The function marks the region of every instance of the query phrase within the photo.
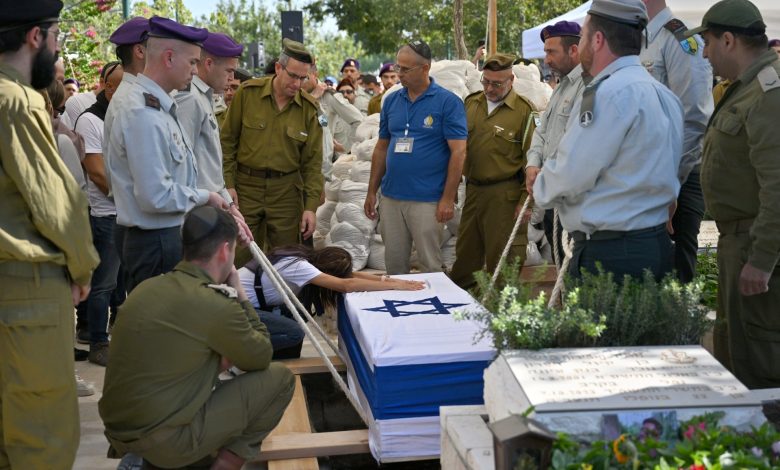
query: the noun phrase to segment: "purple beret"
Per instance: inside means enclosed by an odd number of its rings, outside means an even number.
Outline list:
[[[360,64],[358,60],[350,58],[347,58],[339,71],[343,72],[344,68],[349,67],[354,67],[358,70],[360,70]]]
[[[202,45],[203,49],[210,54],[217,57],[240,57],[244,49],[243,45],[237,43],[229,36],[223,33],[209,32],[207,38]]]
[[[142,17],[134,17],[121,25],[111,34],[109,41],[117,46],[138,44],[144,41],[149,31],[149,19]]]
[[[394,72],[394,63],[390,62],[383,64],[380,70],[379,74],[380,78],[383,74],[390,72]]]
[[[549,25],[542,29],[540,35],[543,42],[548,38],[566,36],[580,37],[581,26],[577,22],[561,21],[553,25]]]
[[[157,16],[153,16],[149,21],[149,31],[148,35],[151,37],[174,39],[186,42],[199,44],[206,40],[209,32],[205,29],[182,25],[170,19]]]

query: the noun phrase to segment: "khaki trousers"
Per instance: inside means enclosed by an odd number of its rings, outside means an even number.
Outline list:
[[[63,267],[48,263],[0,262],[0,469],[72,469],[79,441],[79,418],[74,371],[73,340],[74,330],[74,310],[69,282]]]
[[[378,209],[380,216],[380,230],[385,246],[385,263],[388,274],[406,274],[410,272],[410,258],[413,241],[416,248],[422,272],[441,272],[443,268],[441,249],[443,225],[437,222],[436,217],[437,202],[402,201],[383,196],[380,201]]]

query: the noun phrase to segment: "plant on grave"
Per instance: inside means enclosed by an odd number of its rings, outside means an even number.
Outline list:
[[[703,283],[702,292],[702,303],[710,309],[714,311],[717,307],[718,279],[718,275],[717,252],[708,244],[704,250],[697,255],[697,279]]]
[[[718,470],[730,468],[770,469],[780,467],[780,433],[769,422],[747,432],[739,432],[732,427],[718,425],[724,413],[708,413],[680,424],[679,431],[674,439],[662,440],[641,431],[637,434],[623,434],[613,441],[579,442],[560,432],[553,448],[552,468],[556,470],[599,470],[633,468],[661,470],[681,469],[690,470]]]
[[[483,298],[485,310],[460,312],[459,317],[478,321],[484,325],[481,335],[491,334],[496,349],[535,349],[561,347],[670,345],[697,344],[711,322],[706,317],[707,309],[700,304],[702,282],[698,280],[683,286],[670,275],[657,283],[649,271],[640,279],[624,278],[622,283],[616,282],[612,274],[599,269],[597,273],[584,273],[580,280],[568,279],[562,307],[548,307],[545,293],[532,296],[533,283],[521,283],[519,260],[502,268],[499,284],[491,290],[489,272],[476,273],[478,286],[473,295]]]

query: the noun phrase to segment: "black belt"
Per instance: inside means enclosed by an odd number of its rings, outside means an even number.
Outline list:
[[[643,229],[627,231],[616,231],[608,230],[595,232],[589,235],[580,231],[574,231],[570,233],[571,237],[577,242],[588,240],[595,241],[611,240],[637,235],[660,232],[666,229],[666,223]]]
[[[514,180],[521,181],[517,177],[517,175],[514,175],[507,178],[494,181],[484,181],[478,180],[471,178],[467,178],[467,184],[472,184],[476,186],[488,186],[509,181]]]
[[[284,172],[267,169],[256,169],[243,165],[239,163],[237,166],[238,171],[249,176],[255,177],[266,178],[278,178],[292,174],[298,172],[298,170],[294,170],[289,172]]]

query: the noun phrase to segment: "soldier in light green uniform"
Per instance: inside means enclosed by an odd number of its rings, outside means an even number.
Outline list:
[[[511,69],[514,57],[507,54],[495,54],[487,59],[484,65],[482,83],[484,91],[472,94],[466,98],[465,104],[468,127],[467,157],[462,171],[467,178],[466,199],[461,218],[456,248],[456,259],[450,276],[455,283],[464,288],[474,287],[475,282],[473,273],[487,267],[488,271],[493,271],[509,238],[516,219],[527,195],[524,183],[524,170],[528,150],[535,127],[535,113],[531,104],[512,89],[514,76]],[[522,225],[513,243],[508,260],[512,261],[517,257],[525,259],[527,240],[527,227]]]
[[[777,128],[777,118],[780,107],[780,61],[774,50],[769,50],[765,24],[758,9],[749,0],[723,0],[712,6],[704,16],[701,27],[688,31],[689,36],[700,32],[705,42],[704,56],[708,58],[716,74],[732,82],[716,107],[704,137],[701,179],[706,206],[718,225],[719,308],[727,317],[732,371],[741,382],[751,389],[780,387],[780,279],[780,133]]]
[[[134,453],[156,467],[176,468],[207,460],[216,452],[218,457],[211,468],[238,468],[257,454],[261,441],[278,423],[292,396],[294,381],[291,372],[281,363],[271,363],[272,347],[268,333],[248,299],[233,265],[238,228],[230,213],[211,207],[201,207],[192,210],[186,217],[182,229],[183,261],[170,273],[150,279],[137,287],[126,300],[113,330],[112,351],[106,371],[103,395],[99,403],[99,411],[114,454]],[[218,383],[218,374],[232,364],[248,372],[226,383]]]
[[[221,140],[224,158],[223,165],[225,183],[261,248],[272,248],[310,238],[315,229],[315,214],[323,187],[322,165],[322,129],[319,122],[316,100],[300,88],[307,79],[313,57],[299,43],[285,39],[284,47],[273,76],[249,80],[242,84],[231,103],[221,131]],[[248,250],[243,249],[237,257],[237,263],[242,264],[249,260]]]
[[[58,0],[31,0],[10,6],[6,1],[0,9],[0,362],[0,469],[71,469],[79,442],[79,419],[73,361],[74,305],[87,298],[92,273],[99,261],[93,246],[86,198],[59,156],[43,97],[34,89],[44,89],[54,80],[54,66],[58,50],[58,16],[63,4]]]

